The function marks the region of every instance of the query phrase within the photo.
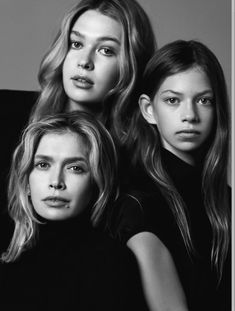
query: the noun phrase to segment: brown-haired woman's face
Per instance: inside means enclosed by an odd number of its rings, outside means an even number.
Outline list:
[[[214,109],[213,92],[208,78],[204,71],[199,67],[193,67],[185,71],[177,73],[168,77],[163,81],[158,90],[151,105],[144,105],[144,96],[140,101],[145,109],[141,111],[148,112],[143,115],[149,123],[156,124],[158,128],[164,148],[170,151],[187,162],[192,163],[192,152],[202,147],[210,135],[213,128],[214,116]]]
[[[122,30],[120,23],[113,19],[95,10],[88,10],[79,17],[72,28],[70,36],[70,46],[63,65],[63,83],[65,91],[69,99],[69,110],[87,110],[92,111],[92,105],[96,111],[97,109],[94,105],[102,102],[105,95],[114,87],[117,82],[119,73],[119,57],[121,48]]]

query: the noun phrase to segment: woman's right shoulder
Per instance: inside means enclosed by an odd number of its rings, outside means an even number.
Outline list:
[[[129,193],[123,194],[118,198],[114,205],[111,220],[109,224],[110,231],[112,236],[120,241],[125,245],[129,238],[138,233],[147,230],[148,226],[148,222],[146,218],[146,206],[147,198],[145,194],[137,191],[134,191]]]

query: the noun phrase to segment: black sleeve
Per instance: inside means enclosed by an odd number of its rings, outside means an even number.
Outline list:
[[[147,205],[146,207],[147,202],[144,201],[144,197],[138,193],[134,193],[130,194],[121,196],[114,207],[113,212],[112,218],[110,224],[110,228],[111,234],[114,238],[119,240],[122,244],[126,244],[129,239],[135,235],[141,232],[148,231],[152,232],[153,231],[146,216],[146,211]]]

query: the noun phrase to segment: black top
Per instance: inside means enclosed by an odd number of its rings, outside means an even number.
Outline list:
[[[231,306],[230,298],[231,296],[231,278],[230,255],[228,256],[222,281],[217,289],[217,278],[215,270],[211,267],[210,256],[212,241],[212,232],[209,220],[206,214],[201,193],[201,168],[191,166],[163,148],[163,159],[165,167],[174,184],[185,202],[191,231],[191,234],[196,253],[189,256],[174,217],[166,201],[158,188],[154,183],[151,178],[146,175],[140,167],[135,170],[129,183],[134,191],[130,191],[131,196],[122,197],[119,201],[112,225],[113,234],[125,244],[130,238],[138,233],[146,231],[154,233],[164,244],[170,252],[174,260],[189,306],[189,310],[217,310],[219,311],[230,310]]]
[[[136,263],[130,251],[106,236],[91,227],[87,220],[80,216],[79,218],[67,221],[51,222],[40,226],[38,241],[34,247],[24,252],[16,262],[0,264],[0,310],[35,310],[74,310],[91,311],[98,310],[102,311],[141,310],[146,310]]]

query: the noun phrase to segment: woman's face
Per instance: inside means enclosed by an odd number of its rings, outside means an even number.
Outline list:
[[[31,196],[31,200],[36,213],[42,217],[49,220],[63,220],[74,217],[82,212],[88,205],[92,197],[92,186],[90,169],[87,160],[86,147],[81,137],[74,133],[68,131],[63,133],[57,133],[45,134],[41,139],[34,157],[33,168],[29,176],[29,185]]]
[[[150,123],[157,124],[158,129],[160,134],[163,146],[170,151],[187,162],[193,164],[192,153],[203,145],[209,136],[213,127],[214,113],[213,92],[209,81],[206,75],[202,69],[197,67],[175,74],[166,78],[161,85],[155,96],[150,108],[152,116]]]
[[[119,76],[119,58],[121,50],[122,32],[121,25],[115,20],[95,10],[88,10],[79,17],[73,26],[70,35],[70,46],[66,57],[64,61],[62,73],[63,73],[63,84],[65,92],[69,99],[68,105],[68,110],[82,110],[95,111],[99,110],[104,97],[116,84]]]

